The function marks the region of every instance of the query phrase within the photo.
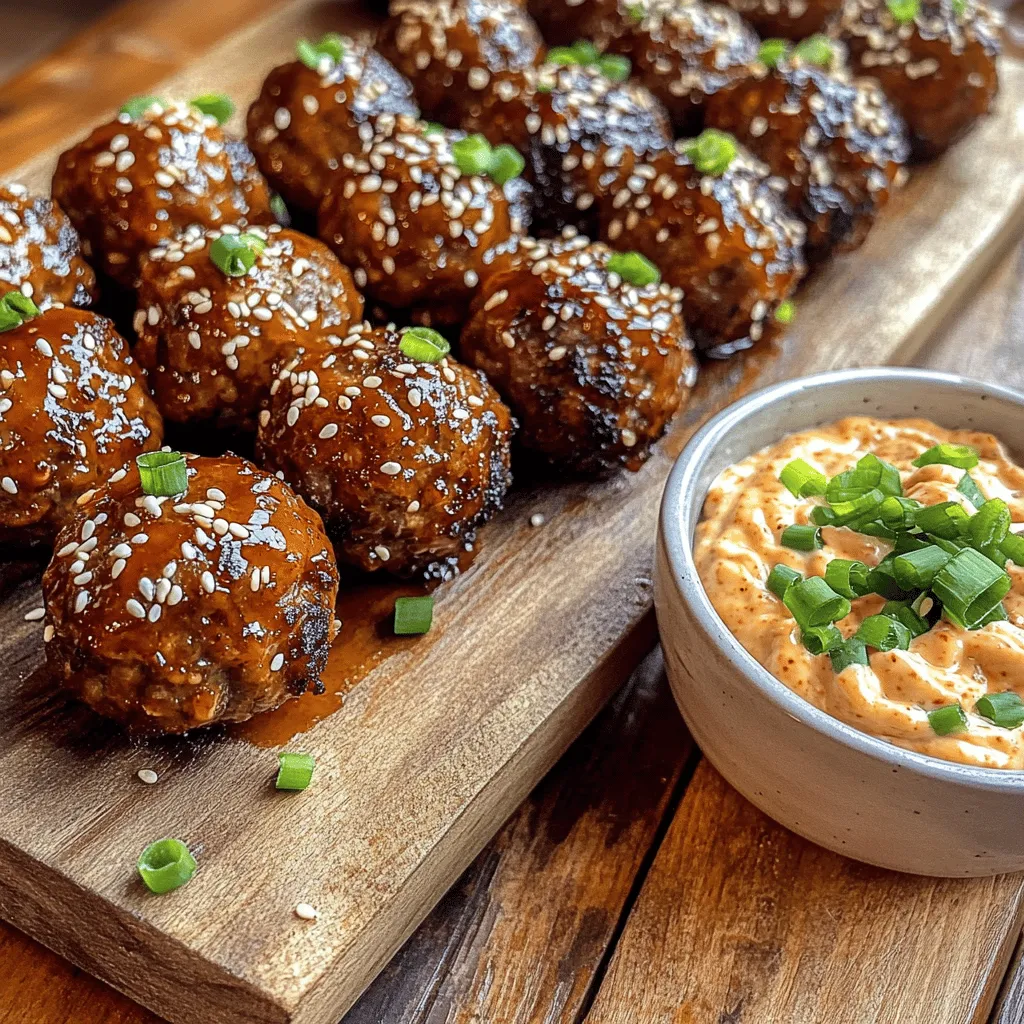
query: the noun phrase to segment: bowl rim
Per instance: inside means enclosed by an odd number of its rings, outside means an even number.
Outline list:
[[[682,533],[683,495],[687,493],[715,444],[748,417],[806,392],[852,382],[901,379],[944,389],[975,392],[1012,403],[1024,414],[1024,392],[939,371],[912,368],[870,367],[826,372],[770,385],[734,402],[711,418],[687,443],[666,480],[659,516],[659,538],[672,575],[672,592],[686,604],[710,642],[716,645],[735,671],[770,702],[808,728],[862,755],[938,780],[979,787],[989,791],[1018,793],[1024,789],[1024,770],[964,765],[911,751],[856,729],[806,701],[772,674],[746,651],[717,614],[700,580],[693,556],[692,541]]]

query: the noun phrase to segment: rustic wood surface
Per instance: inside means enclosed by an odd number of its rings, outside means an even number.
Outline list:
[[[934,328],[981,279],[1019,229],[1024,181],[1014,109],[1023,93],[1021,68],[1010,65],[1000,115],[937,167],[923,171],[862,252],[836,263],[801,299],[799,324],[784,345],[711,369],[683,423],[644,473],[600,492],[574,486],[522,494],[490,535],[478,568],[448,591],[450,615],[432,643],[403,649],[359,684],[343,711],[320,724],[306,740],[330,775],[331,792],[302,807],[318,837],[301,863],[256,870],[255,885],[238,880],[251,850],[294,841],[295,807],[282,809],[265,793],[266,756],[246,744],[215,739],[137,750],[46,693],[45,679],[29,672],[38,659],[38,638],[20,617],[38,599],[32,583],[17,590],[4,611],[4,657],[24,674],[0,702],[0,721],[9,726],[0,755],[15,814],[0,816],[0,909],[74,959],[182,1020],[329,1020],[331,1006],[348,1003],[584,723],[646,645],[650,537],[656,497],[671,455],[700,418],[752,384],[837,365],[912,359]],[[644,992],[613,987],[638,925],[630,915],[618,946],[618,929],[643,878],[685,756],[685,740],[662,689],[661,742],[648,755],[663,766],[665,783],[648,787],[643,813],[603,846],[599,834],[624,808],[591,792],[604,728],[595,729],[542,790],[520,812],[405,951],[397,965],[352,1012],[352,1021],[556,1021],[582,1018],[613,949],[612,974],[598,993],[595,1012],[643,1021]],[[21,962],[0,990],[0,1021],[151,1020],[101,987],[6,931],[0,957]],[[314,3],[292,3],[214,51],[178,87],[225,88],[243,100],[266,71],[250,55],[285,55],[295,35],[337,25],[339,13]],[[156,906],[124,881],[141,836],[178,827],[201,844],[204,875],[170,902]],[[967,971],[989,950],[984,977],[954,975],[947,1006],[985,1006],[1012,947],[1017,900],[989,916],[959,963]],[[970,331],[935,346],[958,369],[982,346],[994,302],[1020,323],[1009,260],[990,281]],[[941,900],[907,898],[924,932],[917,958],[934,961],[949,942]],[[652,884],[682,822],[717,780],[705,767],[655,860]],[[805,845],[764,897],[778,899],[805,881],[797,868],[821,853]],[[501,650],[500,658],[460,666],[459,621],[472,624],[476,648]],[[538,840],[536,823],[558,817],[558,792],[580,801],[577,817]],[[142,761],[158,765],[167,783],[143,798],[129,780]],[[771,824],[755,823],[732,837],[738,848],[767,831],[775,844],[802,843]],[[329,911],[314,929],[297,926],[288,911],[302,897]],[[628,733],[607,758],[615,775],[636,766]],[[536,579],[566,579],[564,601],[547,592],[535,607]],[[762,1002],[753,1021],[789,1020],[787,1003]],[[719,815],[746,822],[740,799],[724,790]],[[56,146],[22,175],[43,183]],[[177,969],[187,972],[189,994],[165,988]],[[907,880],[885,875],[877,884],[899,897]],[[768,974],[749,990],[787,995]],[[541,532],[524,525],[536,508],[550,516]],[[700,951],[703,974],[716,974],[713,947]],[[64,769],[59,782],[37,770],[41,761]],[[893,910],[870,937],[893,935]],[[755,936],[758,921],[733,918],[733,926]],[[40,806],[54,824],[51,835],[39,835]],[[584,882],[567,868],[578,863],[594,865]],[[406,730],[413,744],[396,751],[392,737]],[[606,598],[601,610],[587,606],[597,590]],[[728,1000],[707,1020],[728,1019]],[[134,82],[109,102],[151,84]],[[926,969],[911,977],[919,987],[932,977]],[[784,951],[800,964],[801,948]]]

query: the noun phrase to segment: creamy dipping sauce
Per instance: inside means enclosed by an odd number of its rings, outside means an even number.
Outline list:
[[[804,552],[781,547],[780,536],[787,525],[810,523],[811,510],[825,499],[794,497],[778,477],[792,459],[801,458],[830,478],[852,466],[869,452],[899,468],[905,496],[929,505],[958,500],[970,514],[975,510],[957,488],[965,470],[946,465],[912,466],[913,459],[939,443],[967,444],[979,452],[980,463],[969,471],[986,498],[1001,498],[1008,504],[1014,525],[1024,523],[1024,470],[1013,463],[996,437],[985,433],[947,430],[925,420],[886,421],[864,417],[853,417],[790,436],[723,471],[710,489],[696,534],[694,555],[699,575],[716,611],[744,648],[777,678],[810,703],[863,732],[920,753],[963,764],[1004,769],[1024,769],[1024,726],[1008,729],[995,726],[974,712],[975,703],[986,694],[1015,690],[1024,696],[1024,568],[1006,564],[1013,586],[1002,602],[1008,618],[970,632],[942,618],[930,631],[912,640],[909,650],[871,651],[868,666],[851,665],[836,675],[828,655],[812,655],[801,642],[801,630],[783,602],[765,586],[771,568],[782,562],[806,576],[822,576],[832,558],[859,560],[873,567],[892,550],[891,542],[844,528],[822,527],[823,549]],[[969,729],[953,735],[936,735],[926,712],[958,701],[967,713]],[[875,594],[852,600],[852,613],[835,624],[846,638],[852,636],[866,617],[878,614],[886,601]]]

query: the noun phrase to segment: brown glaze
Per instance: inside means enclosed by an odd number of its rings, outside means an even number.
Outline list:
[[[75,502],[137,455],[160,447],[163,434],[163,423],[127,346],[108,319],[70,307],[55,307],[0,335],[0,541],[18,543],[49,540],[75,512]]]
[[[41,310],[56,304],[90,307],[97,296],[95,273],[83,258],[81,241],[70,221],[58,204],[49,198],[32,195],[22,184],[0,185],[0,294],[16,288],[32,299]]]
[[[246,145],[225,134],[215,119],[180,101],[166,106],[156,102],[136,119],[124,113],[93,131],[90,136],[60,155],[51,190],[79,231],[96,266],[122,286],[131,289],[136,283],[139,258],[147,251],[194,223],[212,227],[227,223],[272,224],[275,219],[269,208],[269,191]]]
[[[790,214],[769,178],[768,167],[741,148],[726,171],[718,177],[698,173],[687,153],[688,140],[679,140],[673,148],[654,155],[635,173],[637,191],[622,189],[620,206],[602,215],[605,237],[619,249],[636,249],[661,267],[666,281],[684,291],[684,317],[698,347],[720,356],[746,348],[775,330],[774,309],[791,294],[805,271],[802,250],[805,227]]]
[[[483,375],[448,358],[438,363],[413,363],[400,349],[400,334],[389,328],[372,328],[367,324],[355,330],[329,355],[306,353],[283,368],[273,388],[270,409],[262,415],[257,447],[258,458],[271,470],[279,471],[323,515],[334,540],[338,559],[370,571],[382,568],[399,575],[451,576],[458,569],[457,556],[472,545],[477,528],[498,510],[511,480],[508,461],[513,419]]]
[[[345,38],[343,58],[337,64],[326,57],[321,67],[313,70],[299,60],[272,69],[247,115],[247,140],[267,180],[287,201],[304,210],[315,213],[344,152],[357,152],[373,139],[378,118],[402,115],[416,117],[418,112],[411,84],[380,54],[364,44]]]
[[[842,0],[723,0],[747,21],[762,38],[779,37],[792,40],[801,40],[821,31],[842,6]]]
[[[842,67],[832,72],[793,59],[783,60],[775,71],[762,70],[707,100],[708,122],[731,133],[768,164],[774,174],[788,183],[787,203],[807,223],[807,258],[819,261],[834,251],[852,250],[863,242],[879,210],[887,203],[891,192],[907,178],[903,166],[911,151],[905,125],[873,79],[852,80]]]
[[[537,64],[544,52],[544,42],[535,24],[514,0],[392,0],[389,17],[378,34],[377,46],[412,82],[425,116],[454,127],[479,113],[484,90],[507,87],[521,89],[525,72]]]
[[[621,33],[623,20],[629,17],[628,9],[633,5],[626,0],[528,0],[527,8],[549,45],[569,45],[581,39],[591,40],[603,51],[610,39]]]
[[[836,31],[848,46],[853,73],[876,78],[909,127],[915,157],[935,157],[968,132],[977,119],[988,111],[998,90],[996,59],[1000,49],[1001,16],[975,0],[966,0],[959,14],[950,0],[922,0],[914,21],[899,25],[883,0],[846,0]]]
[[[638,470],[693,386],[697,370],[681,314],[682,292],[665,284],[636,288],[607,269],[613,250],[568,231],[568,237],[551,242],[524,241],[520,257],[508,271],[491,274],[475,300],[459,346],[464,359],[484,372],[511,407],[520,424],[519,443],[565,470],[595,473],[623,466]]]
[[[450,149],[458,135],[443,131],[424,131],[422,126],[403,119],[392,134],[374,143],[363,155],[346,154],[319,213],[319,234],[354,271],[355,282],[371,297],[393,307],[428,307],[436,324],[460,323],[493,247],[525,229],[524,182],[517,177],[501,188],[487,177],[462,174]]]
[[[319,516],[279,480],[242,459],[188,457],[188,493],[174,498],[144,496],[136,466],[97,490],[57,538],[57,551],[42,580],[47,613],[45,634],[47,661],[54,677],[95,710],[137,731],[177,733],[216,722],[244,720],[310,688],[318,689],[332,638],[339,575]]]
[[[186,424],[208,419],[234,429],[255,431],[258,411],[266,405],[275,371],[301,348],[330,348],[330,335],[337,345],[353,324],[362,321],[363,302],[348,271],[324,244],[308,236],[276,226],[252,232],[268,242],[249,273],[238,277],[227,276],[210,258],[210,245],[225,232],[217,228],[203,232],[197,225],[178,238],[156,248],[143,259],[135,325],[139,340],[135,355],[147,370],[158,406],[168,420]]]

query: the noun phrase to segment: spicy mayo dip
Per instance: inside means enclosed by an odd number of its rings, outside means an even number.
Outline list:
[[[796,498],[778,478],[782,468],[799,457],[829,477],[851,468],[869,452],[899,468],[905,496],[929,505],[957,500],[971,513],[975,509],[956,488],[965,470],[946,465],[912,466],[913,459],[939,443],[967,444],[977,451],[981,462],[969,472],[986,498],[1002,498],[1009,507],[1014,524],[1024,523],[1024,469],[1013,463],[999,441],[988,433],[947,430],[923,419],[888,421],[865,417],[852,417],[791,435],[724,470],[710,488],[695,539],[695,561],[702,583],[719,616],[744,648],[773,675],[808,702],[858,730],[916,752],[967,765],[1024,770],[1024,726],[1009,730],[994,725],[974,713],[975,702],[986,694],[1015,689],[1024,697],[1024,569],[1007,563],[1013,587],[1002,601],[1008,618],[971,632],[942,619],[927,633],[912,640],[909,650],[871,651],[868,666],[851,665],[836,675],[828,655],[812,655],[801,642],[801,630],[787,608],[765,585],[770,569],[781,562],[807,576],[824,576],[827,562],[838,557],[876,565],[892,548],[891,542],[844,528],[822,527],[823,549],[803,553],[780,546],[780,536],[788,524],[809,524],[811,509],[824,499]],[[931,729],[926,712],[959,701],[968,716],[969,729],[954,735],[940,736]],[[847,639],[866,617],[879,613],[886,601],[875,594],[852,600],[852,613],[835,624]]]

